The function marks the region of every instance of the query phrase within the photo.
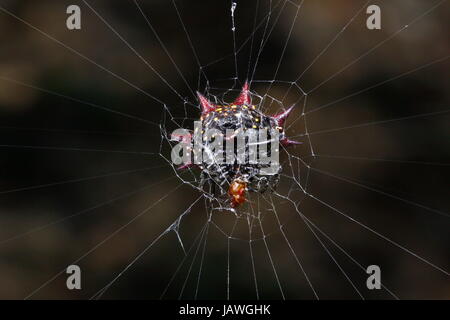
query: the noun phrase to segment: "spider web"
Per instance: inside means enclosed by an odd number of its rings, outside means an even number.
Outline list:
[[[193,20],[205,18],[187,4],[174,0],[164,5],[171,18],[170,27],[182,34],[185,41],[182,55],[170,48],[160,33],[166,26],[153,22],[152,5],[136,0],[128,5],[139,18],[174,72],[168,77],[129,38],[111,16],[102,13],[103,5],[82,0],[79,4],[132,54],[125,59],[137,59],[154,78],[165,86],[165,94],[155,93],[54,36],[16,14],[6,6],[0,6],[0,11],[66,51],[134,90],[150,102],[153,112],[149,118],[112,108],[1,74],[1,80],[142,124],[160,138],[159,144],[148,151],[13,144],[6,143],[0,146],[12,153],[16,149],[138,156],[159,163],[150,166],[22,187],[7,188],[1,195],[144,172],[151,174],[162,168],[170,167],[163,178],[94,205],[7,237],[0,241],[2,245],[67,224],[74,218],[90,215],[99,208],[112,205],[143,192],[152,195],[160,187],[165,189],[161,197],[151,197],[140,210],[121,208],[128,213],[120,223],[70,261],[64,261],[59,272],[47,275],[23,297],[28,298],[41,297],[52,286],[64,285],[66,265],[81,263],[121,234],[134,235],[130,229],[137,224],[151,227],[150,233],[136,232],[141,241],[136,248],[129,246],[118,266],[97,273],[98,265],[87,266],[88,298],[97,299],[119,296],[122,289],[130,293],[127,282],[135,283],[132,274],[146,275],[140,280],[151,294],[150,298],[170,299],[235,298],[317,299],[333,297],[344,298],[401,298],[409,293],[396,291],[413,276],[423,271],[444,288],[449,286],[449,275],[445,260],[432,250],[434,245],[448,243],[448,236],[438,227],[448,224],[449,213],[415,200],[415,194],[402,194],[398,185],[388,186],[374,182],[381,167],[376,167],[370,182],[359,171],[369,170],[366,163],[399,165],[396,170],[410,170],[400,166],[423,166],[440,169],[449,164],[430,160],[406,160],[365,155],[352,146],[354,129],[365,129],[448,114],[447,105],[430,111],[362,122],[342,122],[338,114],[360,114],[353,108],[345,109],[346,102],[380,87],[384,87],[448,61],[448,52],[419,64],[416,60],[412,67],[323,103],[316,96],[331,94],[323,88],[342,87],[336,81],[357,66],[414,28],[419,28],[433,15],[445,10],[446,1],[419,2],[400,25],[393,26],[362,48],[351,49],[357,53],[335,70],[318,72],[319,76],[312,85],[303,85],[313,70],[340,53],[334,51],[342,39],[357,28],[365,28],[365,10],[371,1],[355,1],[345,8],[345,21],[333,23],[333,31],[313,50],[314,54],[309,61],[300,60],[303,67],[292,67],[285,61],[295,61],[295,40],[305,18],[319,7],[307,0],[256,0],[250,4],[239,1],[228,1],[208,6],[222,12],[221,20],[204,22],[206,27],[217,27],[214,43],[218,42],[211,59],[198,34],[191,32]],[[202,92],[215,103],[231,103],[247,78],[250,84],[253,102],[264,114],[275,114],[292,105],[296,107],[285,128],[288,137],[302,141],[303,145],[283,149],[280,156],[283,170],[276,192],[250,193],[246,204],[235,211],[225,207],[210,193],[199,187],[199,172],[194,169],[180,171],[170,162],[170,133],[176,128],[190,128],[199,117],[200,110],[194,92]],[[383,272],[382,290],[369,291],[366,287],[366,267],[371,264],[381,264]],[[423,221],[441,236],[426,238],[427,246],[417,247],[421,243],[406,232],[425,237],[420,227]],[[185,73],[179,63],[181,56],[189,56],[196,70],[194,75]],[[369,194],[383,201],[379,208],[368,208],[364,202]],[[420,271],[408,272],[389,264],[389,258],[399,256],[403,267]],[[406,219],[416,219],[418,227],[402,224],[400,231],[393,226]],[[375,131],[357,131],[373,144]],[[319,124],[326,118],[331,127],[325,128]],[[396,210],[401,212],[396,218],[387,214]],[[18,128],[22,130],[50,130],[31,128]]]

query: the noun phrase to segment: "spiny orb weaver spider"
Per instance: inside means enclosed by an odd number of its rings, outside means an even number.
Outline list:
[[[279,142],[284,147],[300,144],[299,142],[288,139],[285,135],[283,127],[286,119],[293,110],[294,106],[278,114],[271,116],[266,115],[259,111],[256,106],[252,105],[248,82],[246,81],[240,94],[232,104],[216,105],[212,103],[198,91],[197,93],[202,113],[200,118],[202,126],[202,133],[208,130],[214,129],[225,137],[227,130],[233,129],[235,133],[255,129],[277,130]],[[207,181],[215,191],[218,186],[220,195],[228,195],[228,201],[233,209],[246,202],[246,191],[264,193],[267,189],[274,190],[277,186],[282,168],[278,166],[278,172],[271,175],[265,175],[260,172],[268,164],[254,163],[240,163],[236,161],[230,163],[204,162],[197,164],[190,163],[182,165],[177,169],[185,169],[196,166],[201,169],[200,183],[201,189]],[[190,135],[182,139],[187,143],[191,143],[194,138]],[[202,149],[208,149],[208,141],[204,138]],[[234,149],[236,155],[241,151]]]

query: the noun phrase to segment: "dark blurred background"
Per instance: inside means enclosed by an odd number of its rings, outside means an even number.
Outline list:
[[[230,1],[175,1],[137,1],[140,10],[134,1],[87,1],[103,20],[82,1],[60,1],[2,0],[0,15],[0,171],[0,298],[17,298],[70,299],[90,298],[108,283],[174,222],[199,197],[199,193],[179,180],[171,167],[159,154],[169,157],[159,124],[169,131],[178,126],[189,127],[198,116],[194,90],[231,102],[245,79],[249,78],[256,101],[267,92],[264,102],[269,112],[275,112],[293,102],[299,102],[287,133],[306,143],[289,151],[313,167],[299,166],[301,183],[314,198],[292,189],[291,197],[303,214],[363,267],[373,264],[381,266],[383,284],[401,299],[450,299],[449,164],[449,109],[448,56],[449,5],[447,0],[429,12],[438,1],[416,0],[377,1],[382,13],[382,30],[366,29],[365,1],[305,1],[297,12],[299,1],[236,1],[235,24],[236,61],[235,65]],[[228,212],[214,212],[205,247],[202,241],[195,262],[196,237],[204,226],[207,213],[203,199],[181,221],[178,231],[186,250],[193,247],[163,298],[226,299],[228,288],[230,298],[256,298],[256,294],[246,221]],[[386,290],[368,290],[365,286],[367,274],[325,237],[318,233],[327,253],[290,202],[273,195],[273,201],[292,247],[320,299],[360,299],[349,278],[366,299],[392,299]],[[166,233],[104,293],[103,298],[159,299],[185,255],[175,232]],[[261,203],[262,221],[269,251],[287,299],[312,299],[316,298],[286,243],[270,208]],[[282,298],[258,225],[252,245],[260,298]],[[82,270],[82,290],[67,291],[65,268],[76,261]],[[73,31],[66,29],[66,8],[73,3],[81,7],[82,29]],[[339,213],[344,213],[403,247],[396,246]],[[306,115],[307,129],[301,116],[304,98],[302,91],[309,92],[305,112],[321,108]],[[280,193],[287,193],[293,182],[286,178],[280,184]],[[405,250],[410,251],[442,269],[436,269]],[[309,131],[314,157],[304,132]],[[332,42],[331,46],[310,66],[313,60]],[[347,23],[361,9],[360,14],[344,29]],[[227,287],[228,260],[231,280]],[[298,86],[291,84],[302,73]],[[236,221],[232,240],[227,239]],[[293,175],[287,163],[284,173]]]

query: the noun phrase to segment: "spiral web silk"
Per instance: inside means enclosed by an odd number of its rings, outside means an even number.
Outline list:
[[[229,38],[229,53],[205,63],[186,21],[186,6],[172,0],[171,9],[178,21],[172,23],[183,33],[198,71],[194,86],[183,72],[174,55],[157,32],[163,27],[155,25],[143,1],[133,0],[133,7],[155,37],[155,44],[161,47],[185,87],[182,91],[172,84],[145,55],[123,35],[112,19],[102,14],[101,7],[89,1],[81,1],[104,26],[159,80],[178,103],[172,105],[39,28],[2,6],[1,12],[16,20],[90,64],[142,94],[161,110],[161,119],[147,119],[1,75],[2,80],[65,99],[149,125],[161,138],[160,145],[149,151],[110,150],[44,146],[0,145],[4,149],[26,148],[136,154],[162,160],[162,165],[137,170],[150,170],[164,166],[172,169],[166,179],[144,186],[143,190],[170,181],[172,186],[163,197],[152,200],[145,209],[133,214],[131,218],[68,264],[79,263],[118,234],[183,192],[193,192],[192,202],[184,204],[181,212],[171,212],[171,218],[151,239],[144,239],[143,247],[130,254],[127,264],[102,277],[102,285],[88,296],[93,299],[114,296],[115,288],[132,276],[133,270],[149,256],[163,267],[170,259],[170,277],[159,283],[161,294],[150,298],[170,299],[235,298],[277,298],[281,299],[341,297],[339,293],[332,295],[327,289],[338,283],[345,297],[362,299],[371,298],[402,298],[393,284],[383,280],[381,292],[369,292],[365,286],[366,266],[377,259],[358,258],[358,249],[352,245],[361,237],[373,246],[389,246],[388,253],[408,256],[407,261],[419,265],[448,284],[450,275],[444,262],[434,262],[432,253],[417,250],[389,228],[383,230],[378,220],[373,220],[355,203],[348,204],[326,195],[335,188],[343,188],[348,202],[366,192],[401,203],[406,211],[413,206],[412,215],[424,215],[448,223],[448,213],[391,189],[326,169],[325,161],[389,162],[448,168],[448,162],[416,161],[329,154],[319,140],[321,136],[359,128],[447,114],[449,110],[445,109],[324,129],[317,125],[317,113],[326,118],[327,111],[347,100],[379,87],[446,62],[449,56],[445,51],[441,56],[334,100],[320,105],[314,104],[317,91],[405,33],[448,5],[445,1],[428,3],[412,14],[406,24],[393,30],[378,42],[372,44],[338,69],[307,89],[302,84],[315,65],[328,58],[328,54],[356,22],[363,18],[368,1],[360,1],[349,9],[347,20],[339,24],[333,37],[317,50],[314,57],[299,73],[297,67],[291,80],[279,79],[279,75],[286,73],[286,56],[292,52],[293,35],[302,23],[302,13],[311,3],[306,0],[255,0],[250,33],[241,30],[243,3],[236,1],[229,2],[222,22],[229,34],[216,36]],[[231,102],[246,79],[250,81],[253,103],[265,114],[274,114],[294,104],[296,108],[286,125],[287,135],[302,140],[304,145],[283,149],[280,155],[283,171],[277,191],[260,194],[250,193],[246,204],[235,212],[226,207],[210,193],[199,187],[199,171],[193,168],[181,173],[170,161],[170,132],[177,128],[188,128],[200,113],[194,91],[204,92],[213,101],[220,103]],[[73,217],[85,215],[103,203],[51,222],[2,240],[2,244],[53,227]],[[64,277],[63,269],[29,292],[25,298],[37,297],[49,285]],[[228,66],[229,74],[220,79],[211,78],[212,69],[223,65]],[[273,41],[279,45],[279,55],[268,58],[264,54]],[[342,238],[347,232],[332,232],[333,225],[349,231],[352,236]],[[148,274],[148,283],[158,276],[154,270]],[[259,72],[261,64],[268,64],[264,69],[265,79]],[[25,188],[46,188],[47,184]],[[158,245],[171,251],[155,250]],[[99,178],[94,176],[77,179],[87,180]],[[273,40],[281,32],[284,38]],[[107,175],[129,174],[125,171]],[[71,181],[60,181],[53,184],[65,184]],[[2,193],[21,191],[12,189]]]

